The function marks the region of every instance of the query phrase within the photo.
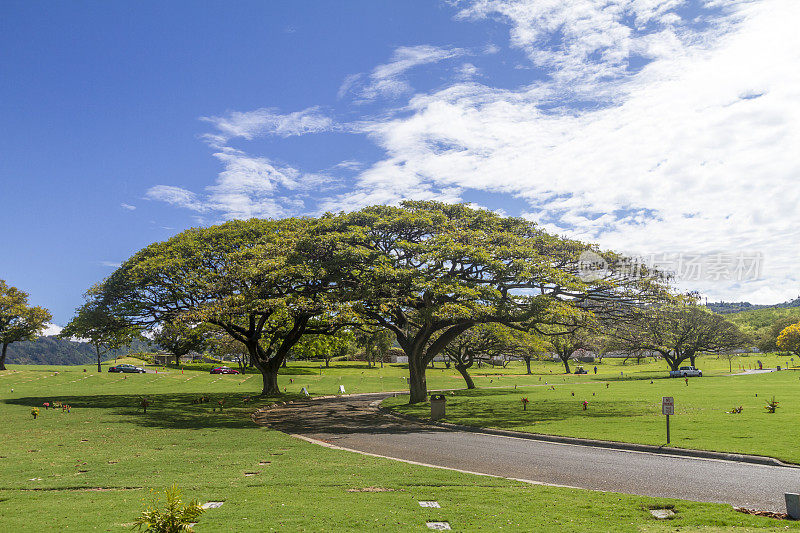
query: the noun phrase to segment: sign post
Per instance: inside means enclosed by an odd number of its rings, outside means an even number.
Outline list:
[[[674,397],[662,397],[662,414],[666,416],[666,428],[667,444],[671,443],[670,442],[670,430],[669,419],[670,415],[674,415]]]

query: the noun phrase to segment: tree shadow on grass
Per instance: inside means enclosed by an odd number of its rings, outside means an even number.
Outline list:
[[[250,428],[254,427],[250,414],[261,406],[272,402],[297,399],[298,395],[284,395],[273,398],[253,397],[242,393],[232,394],[185,394],[111,395],[54,396],[26,397],[2,400],[7,404],[42,408],[44,402],[65,404],[76,410],[87,409],[103,409],[122,417],[120,421],[137,424],[141,426],[172,429],[241,428]],[[146,414],[141,404],[143,397],[149,401]],[[193,403],[202,397],[208,398],[209,402]],[[220,411],[220,401],[225,402]]]
[[[644,400],[634,400],[623,402],[613,402],[591,397],[587,399],[588,403],[587,409],[583,410],[584,397],[578,396],[570,399],[556,398],[532,398],[524,411],[521,400],[525,392],[510,389],[488,390],[460,390],[447,407],[449,415],[446,421],[471,425],[504,429],[512,429],[524,426],[530,426],[537,422],[558,422],[568,420],[574,422],[575,427],[580,427],[581,420],[610,418],[616,419],[637,416],[650,413],[651,404]],[[407,408],[401,405],[398,411],[421,416],[418,408]]]
[[[597,402],[591,402],[587,410],[583,410],[581,400],[549,400],[545,402],[530,402],[526,410],[523,410],[521,405],[498,405],[492,406],[465,404],[460,404],[457,408],[453,409],[455,416],[449,419],[469,424],[504,429],[511,429],[523,426],[529,426],[536,422],[552,422],[569,421],[579,428],[581,420],[611,418],[630,417],[642,415],[645,411],[629,404],[618,407],[608,404],[596,405]]]

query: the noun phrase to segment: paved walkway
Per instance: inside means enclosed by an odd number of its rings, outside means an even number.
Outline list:
[[[731,504],[751,508],[784,512],[784,492],[800,492],[800,468],[765,466],[711,459],[692,458],[546,442],[469,432],[449,430],[422,424],[402,422],[377,412],[372,402],[387,395],[375,395],[298,402],[257,414],[257,422],[291,434],[335,445],[347,449],[433,465],[542,483],[635,494]]]

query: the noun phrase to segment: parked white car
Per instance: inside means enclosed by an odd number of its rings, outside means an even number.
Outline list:
[[[684,366],[676,370],[669,371],[670,377],[702,377],[702,371],[699,370],[692,366]]]

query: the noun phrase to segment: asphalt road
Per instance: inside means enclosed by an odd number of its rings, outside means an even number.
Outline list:
[[[426,425],[402,422],[377,412],[370,404],[385,395],[366,396],[299,402],[258,414],[257,421],[288,433],[308,437],[349,449],[428,464],[537,482],[606,491],[730,504],[747,508],[785,512],[784,492],[800,492],[800,468],[766,466],[711,459],[692,458],[555,443],[444,429]]]

